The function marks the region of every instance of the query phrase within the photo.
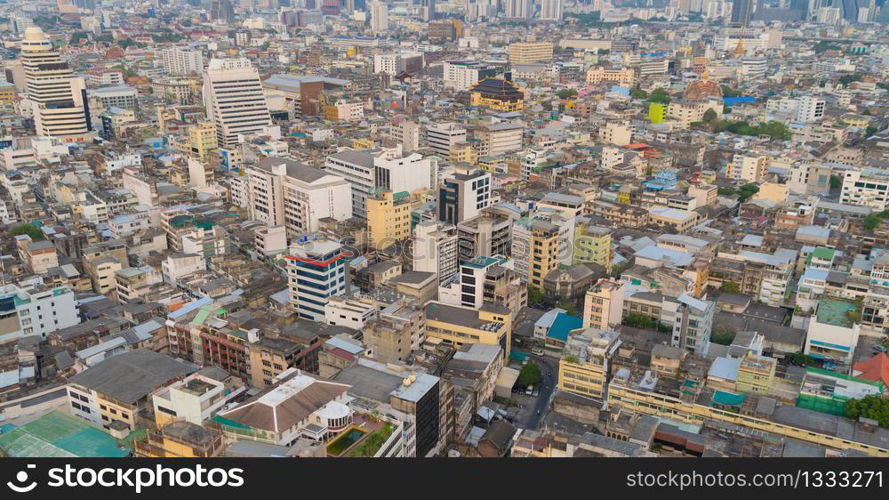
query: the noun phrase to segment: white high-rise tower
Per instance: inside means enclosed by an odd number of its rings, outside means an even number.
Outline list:
[[[258,72],[246,58],[212,59],[204,73],[203,98],[208,117],[216,126],[218,147],[229,148],[241,142],[240,136],[259,133],[271,125],[271,118]]]
[[[80,77],[75,77],[72,70],[39,27],[31,26],[26,29],[21,45],[21,59],[25,77],[27,95],[32,107],[37,135],[58,137],[67,142],[81,142],[92,137],[93,133],[90,121],[84,79]]]

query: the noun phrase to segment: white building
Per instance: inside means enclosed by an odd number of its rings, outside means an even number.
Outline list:
[[[807,331],[804,353],[817,358],[842,365],[851,365],[860,334],[860,324],[849,319],[848,313],[856,309],[855,303],[828,299],[823,299],[818,304],[814,315],[810,318]]]
[[[330,297],[344,294],[347,289],[349,272],[346,264],[349,254],[338,242],[325,239],[311,239],[307,236],[291,245],[287,268],[289,285],[290,302],[300,318],[322,322],[326,320],[325,307]]]
[[[346,180],[339,176],[300,163],[289,159],[270,157],[246,168],[246,206],[250,212],[251,219],[260,221],[272,226],[284,226],[290,236],[294,236],[318,231],[320,219],[329,217],[341,221],[352,217],[352,187]]]
[[[39,335],[44,341],[48,333],[79,324],[80,320],[75,301],[74,294],[67,286],[45,287],[39,284],[22,287],[10,284],[0,287],[0,344],[13,342],[22,337]]]
[[[218,147],[229,148],[242,142],[244,136],[268,131],[271,125],[271,120],[261,81],[258,73],[247,58],[212,59],[204,73],[203,100],[208,119],[216,125]]]
[[[175,284],[177,280],[185,276],[198,272],[206,270],[206,264],[203,256],[198,254],[191,254],[179,253],[169,255],[162,263],[162,272],[165,281]]]
[[[563,4],[564,0],[541,0],[540,5],[540,19],[546,21],[561,21],[563,16]]]
[[[455,227],[434,221],[422,221],[414,228],[413,263],[413,270],[416,271],[436,273],[441,284],[458,272],[458,235]]]
[[[389,27],[389,22],[388,18],[389,12],[388,5],[380,1],[374,1],[369,4],[371,30],[376,33],[379,33],[387,31]]]
[[[430,160],[417,153],[404,153],[400,144],[393,148],[362,150],[344,149],[327,157],[324,167],[325,171],[342,177],[352,185],[352,214],[357,217],[366,218],[366,200],[371,193],[382,190],[395,192],[406,191],[410,193],[435,187],[435,179],[437,175]]]
[[[330,325],[344,326],[356,330],[361,330],[370,321],[379,316],[379,310],[373,303],[337,296],[329,298],[327,303],[324,307],[326,323]]]
[[[63,61],[58,51],[39,27],[33,26],[26,29],[21,45],[21,57],[27,88],[27,96],[32,108],[37,135],[59,137],[68,142],[81,142],[93,137],[92,128],[87,118],[89,114],[86,98],[86,84],[84,78],[75,76],[67,62]]]
[[[684,294],[675,299],[666,299],[662,302],[661,321],[672,328],[672,345],[702,356],[706,356],[709,346],[716,303],[695,298],[688,294]]]
[[[881,171],[869,170],[850,169],[845,170],[840,200],[842,204],[868,207],[878,212],[886,209],[889,204],[889,175]]]
[[[458,144],[465,143],[467,138],[467,130],[458,124],[451,122],[445,123],[434,123],[426,125],[426,141],[428,146],[438,155],[446,159],[450,158],[450,152],[452,147]]]
[[[177,76],[193,74],[200,74],[204,69],[202,52],[199,50],[176,47],[172,47],[161,51],[162,62],[164,70],[167,74]]]
[[[812,96],[803,96],[798,101],[798,107],[796,115],[796,121],[802,123],[808,123],[820,121],[823,118],[826,105],[826,100]]]

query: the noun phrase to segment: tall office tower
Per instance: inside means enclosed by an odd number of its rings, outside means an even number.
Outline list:
[[[162,50],[162,59],[165,72],[171,75],[186,75],[191,73],[200,74],[203,70],[203,55],[201,51],[197,50],[174,47]]]
[[[753,4],[753,0],[734,0],[732,8],[731,23],[743,26],[747,26],[752,18]]]
[[[324,308],[330,297],[343,295],[349,287],[349,275],[347,260],[350,254],[343,246],[335,241],[326,239],[309,239],[309,236],[305,236],[290,246],[290,255],[286,257],[288,261],[288,275],[290,302],[300,318],[324,322],[325,318]]]
[[[515,19],[531,19],[533,12],[532,0],[506,0],[505,5],[505,17]]]
[[[384,32],[388,30],[388,6],[380,1],[374,1],[369,4],[371,16],[371,30],[376,33]]]
[[[210,16],[211,20],[217,21],[228,24],[234,20],[234,9],[230,1],[231,0],[212,0],[210,7]]]
[[[86,94],[85,80],[80,77],[75,77],[67,62],[63,61],[60,55],[39,27],[33,26],[26,29],[21,45],[21,59],[25,77],[27,95],[32,105],[37,135],[59,137],[68,142],[86,140],[92,131]]]
[[[858,20],[859,8],[857,0],[842,0],[841,2],[837,2],[838,6],[842,8],[842,16],[844,20],[851,22],[857,22]]]
[[[420,0],[423,15],[422,16],[423,20],[428,21],[435,19],[436,15],[436,0]]]
[[[240,136],[260,132],[271,125],[271,118],[258,72],[246,57],[232,59],[212,59],[204,73],[203,86],[203,99],[208,118],[216,125],[218,146],[222,148],[229,148],[240,143]]]
[[[563,0],[542,0],[540,4],[540,19],[546,21],[561,21],[563,16]]]

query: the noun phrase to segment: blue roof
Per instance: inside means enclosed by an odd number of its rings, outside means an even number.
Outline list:
[[[723,98],[723,102],[725,106],[731,106],[740,103],[756,103],[756,97],[744,96],[739,97],[727,97]]]
[[[563,341],[567,341],[568,335],[570,331],[582,328],[583,323],[582,318],[564,313],[559,313],[552,325],[547,333],[548,337],[557,339]]]

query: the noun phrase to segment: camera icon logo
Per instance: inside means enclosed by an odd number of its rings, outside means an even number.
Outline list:
[[[35,481],[28,482],[30,478],[29,474],[27,470],[22,470],[17,473],[15,477],[15,482],[11,481],[7,482],[8,487],[15,492],[20,493],[26,493],[34,490],[37,486],[37,482]],[[35,469],[36,465],[32,464],[28,464],[25,469]]]

